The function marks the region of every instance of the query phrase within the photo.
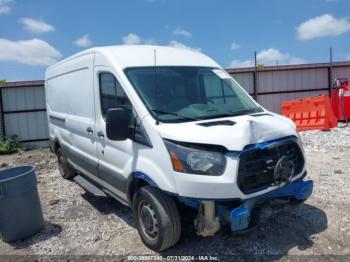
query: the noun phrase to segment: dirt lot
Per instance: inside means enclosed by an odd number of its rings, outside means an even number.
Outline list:
[[[313,258],[313,260],[346,260],[350,258],[350,128],[344,129],[335,129],[329,132],[312,131],[303,133],[305,147],[308,164],[309,177],[313,179],[315,183],[313,195],[306,203],[292,210],[285,211],[275,216],[252,232],[241,236],[235,236],[225,231],[211,238],[200,238],[190,228],[191,224],[185,226],[182,239],[176,247],[161,254],[165,257],[171,255],[211,255],[223,260],[232,256],[243,255],[247,258],[261,258],[289,260],[289,259],[304,260]],[[81,259],[80,255],[94,255],[89,258],[99,258],[101,254],[113,259],[124,258],[128,255],[157,255],[143,245],[133,224],[131,211],[112,199],[94,197],[73,182],[61,179],[58,170],[55,156],[47,150],[34,150],[0,157],[0,165],[5,166],[28,164],[33,164],[37,166],[38,185],[43,208],[46,225],[43,231],[37,235],[29,239],[10,244],[0,242],[0,255],[71,255],[70,259],[74,258]],[[313,256],[315,255],[330,255],[328,256]]]

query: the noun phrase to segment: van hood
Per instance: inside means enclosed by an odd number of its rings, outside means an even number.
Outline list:
[[[167,139],[184,142],[218,145],[223,146],[231,151],[242,151],[246,145],[259,143],[287,136],[297,135],[294,123],[289,119],[280,115],[271,113],[271,112],[252,115],[246,115],[198,121],[194,122],[176,123],[162,123],[156,126],[161,136]]]

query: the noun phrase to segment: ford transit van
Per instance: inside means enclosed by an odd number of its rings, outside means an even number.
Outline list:
[[[197,213],[193,225],[200,236],[212,236],[222,227],[229,227],[234,232],[250,229],[259,219],[264,210],[301,203],[310,196],[313,186],[312,180],[306,180],[305,159],[301,142],[294,124],[290,119],[268,111],[258,104],[226,71],[210,58],[201,53],[183,49],[159,46],[111,46],[88,49],[70,57],[48,68],[46,72],[46,95],[51,149],[57,154],[60,174],[67,179],[73,179],[87,190],[96,195],[113,197],[132,209],[136,226],[142,240],[147,247],[157,251],[164,250],[176,244],[181,234],[181,216],[187,216],[179,211],[179,206],[188,206]]]

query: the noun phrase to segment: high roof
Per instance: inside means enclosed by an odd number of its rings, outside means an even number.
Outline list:
[[[197,66],[216,67],[220,67],[216,62],[207,56],[199,52],[190,50],[165,46],[143,45],[121,45],[117,46],[96,47],[88,49],[63,60],[52,67],[70,60],[85,54],[92,53],[99,53],[106,57],[113,63],[123,68],[131,67],[154,66],[156,62],[156,66]]]

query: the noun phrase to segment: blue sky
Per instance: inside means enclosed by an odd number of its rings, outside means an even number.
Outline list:
[[[209,55],[224,67],[233,67],[248,66],[252,64],[254,51],[258,52],[258,63],[269,64],[286,64],[320,62],[328,61],[328,50],[331,45],[334,51],[334,59],[338,61],[350,60],[350,0],[244,0],[239,1],[221,0],[96,0],[31,0],[0,0],[0,79],[13,80],[24,80],[43,79],[45,70],[47,66],[88,47],[119,44],[149,44],[170,45],[182,48],[191,48]]]

